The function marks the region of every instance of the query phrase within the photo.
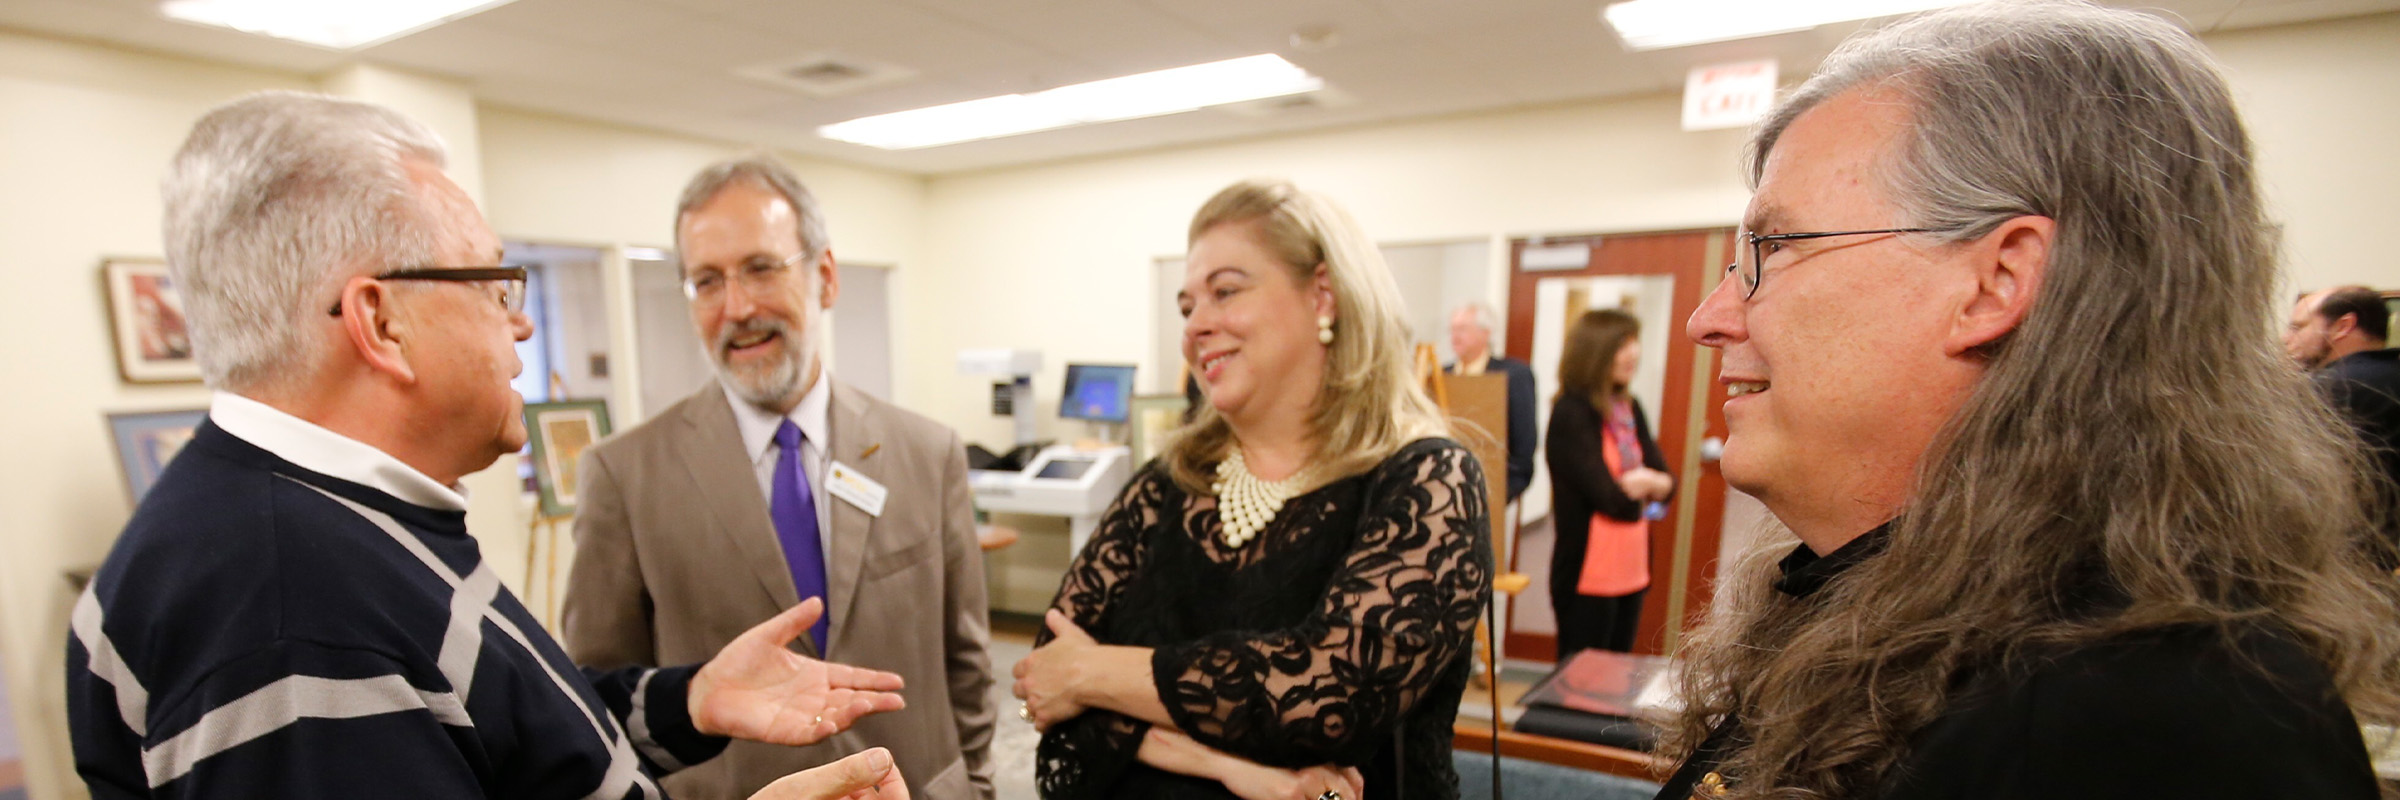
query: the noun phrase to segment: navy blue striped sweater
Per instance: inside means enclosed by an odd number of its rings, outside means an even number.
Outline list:
[[[578,669],[482,560],[460,512],[411,505],[381,491],[300,468],[211,424],[205,422],[144,499],[74,611],[68,649],[68,710],[76,765],[96,798],[658,798],[654,776],[716,756],[726,741],[694,732],[684,698],[695,667],[589,672]]]

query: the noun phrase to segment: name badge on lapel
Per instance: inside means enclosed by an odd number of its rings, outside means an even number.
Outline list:
[[[847,465],[837,461],[832,463],[826,483],[829,492],[874,517],[880,517],[889,491],[884,486]]]

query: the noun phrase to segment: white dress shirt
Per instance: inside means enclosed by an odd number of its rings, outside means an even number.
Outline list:
[[[222,391],[213,394],[208,417],[226,432],[302,468],[383,492],[406,502],[425,507],[456,511],[466,511],[465,497],[459,489],[447,487],[382,450],[347,437],[250,398]]]
[[[830,499],[824,490],[830,459],[826,446],[829,433],[829,374],[820,369],[818,378],[789,415],[780,416],[747,402],[729,385],[725,386],[725,395],[734,413],[745,451],[752,459],[758,487],[771,508],[773,475],[780,454],[774,439],[775,432],[787,417],[797,425],[802,434],[801,461],[811,490],[824,562],[831,564]]]

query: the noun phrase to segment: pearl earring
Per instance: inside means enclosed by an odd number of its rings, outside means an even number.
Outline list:
[[[1317,338],[1320,344],[1329,345],[1334,341],[1333,318],[1328,315],[1322,315],[1317,318],[1318,333]]]

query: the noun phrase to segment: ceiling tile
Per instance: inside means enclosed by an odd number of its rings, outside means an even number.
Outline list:
[[[539,40],[563,44],[607,47],[636,43],[657,30],[683,22],[695,16],[689,10],[645,0],[516,0],[451,24],[471,24]]]

